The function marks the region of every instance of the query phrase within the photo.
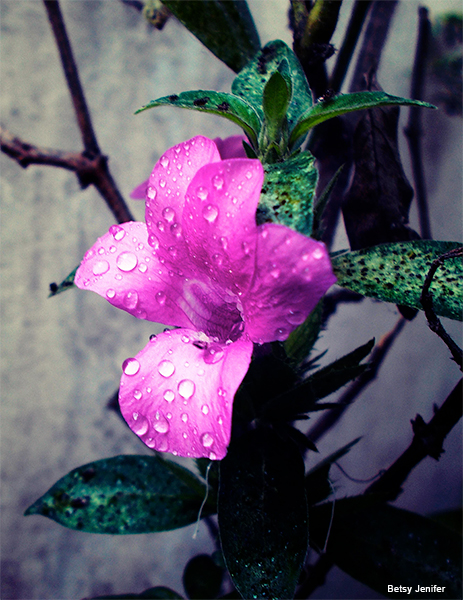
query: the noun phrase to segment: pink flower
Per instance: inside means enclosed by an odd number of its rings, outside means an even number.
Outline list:
[[[214,138],[214,142],[216,145],[222,160],[233,158],[246,158],[246,154],[243,145],[243,141],[246,141],[246,137],[241,135],[234,136],[231,136],[223,140],[220,138]],[[140,184],[131,192],[130,197],[135,200],[145,200],[147,190],[149,183],[149,178]]]
[[[184,456],[220,459],[225,456],[230,437],[233,398],[250,365],[253,344],[285,339],[303,321],[335,280],[325,246],[277,223],[256,226],[255,217],[264,175],[259,160],[237,159],[222,160],[213,140],[198,136],[167,151],[153,168],[146,194],[146,223],[132,222],[112,226],[85,255],[76,275],[75,282],[78,287],[95,291],[113,304],[138,318],[178,327],[155,336],[140,353],[124,362],[119,398],[122,414],[133,431],[151,448]]]

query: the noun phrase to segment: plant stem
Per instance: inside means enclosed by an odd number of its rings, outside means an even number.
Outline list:
[[[415,186],[416,199],[419,217],[421,238],[426,239],[432,239],[427,199],[426,187],[422,159],[422,148],[421,141],[423,133],[421,124],[422,120],[422,109],[412,105],[409,110],[409,118],[408,123],[404,131],[407,137]],[[428,17],[428,10],[423,7],[419,7],[419,29],[412,77],[410,97],[414,99],[422,100],[425,80],[426,65],[430,36],[430,23]]]

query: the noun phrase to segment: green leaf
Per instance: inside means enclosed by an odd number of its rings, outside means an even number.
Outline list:
[[[25,515],[41,514],[69,528],[93,533],[126,534],[144,533],[176,529],[195,522],[206,490],[193,474],[178,465],[172,468],[172,463],[157,457],[121,455],[87,464],[75,469],[62,478],[25,511]],[[206,504],[201,517],[208,515],[215,511]],[[182,470],[182,479],[177,475]]]
[[[89,599],[90,600],[127,600],[131,599],[160,600],[182,600],[183,597],[176,592],[167,587],[161,586],[155,586],[157,587],[150,588],[139,594],[130,594],[132,593],[118,595],[100,596]]]
[[[69,289],[74,286],[74,281],[76,272],[78,268],[77,266],[60,284],[52,283],[50,285],[50,292],[48,297],[52,297]]]
[[[283,442],[273,430],[256,429],[231,442],[226,458],[220,463],[220,484],[218,510],[221,544],[226,564],[235,586],[244,598],[293,598],[295,589],[307,550],[307,508],[304,487],[304,467],[302,457],[294,445],[288,441]]]
[[[238,72],[249,62],[260,47],[259,36],[246,1],[240,0],[162,0],[163,2],[181,23],[199,39],[210,51],[234,71]]]
[[[262,117],[263,94],[265,87],[284,59],[286,59],[288,66],[288,73],[292,86],[292,96],[287,115],[288,123],[290,128],[309,107],[313,105],[312,95],[302,68],[294,52],[281,40],[277,40],[268,43],[239,73],[233,82],[232,87],[232,93],[240,96],[253,105]]]
[[[310,506],[314,505],[324,500],[333,492],[333,488],[329,481],[329,472],[332,464],[348,453],[353,446],[358,443],[361,438],[359,437],[336,451],[315,465],[307,474],[305,478],[305,485],[308,504]]]
[[[322,298],[317,305],[304,322],[293,331],[286,340],[283,345],[288,358],[293,366],[297,366],[307,359],[312,348],[318,338],[321,326],[323,311],[323,306],[324,302]]]
[[[371,351],[374,345],[374,338],[365,344],[316,372],[303,382],[305,384],[310,384],[313,392],[317,400],[326,397],[340,388],[345,385],[364,371],[367,365],[361,365],[359,364]]]
[[[345,572],[385,596],[393,598],[416,597],[437,598],[458,598],[461,594],[461,581],[462,543],[461,536],[420,515],[385,504],[375,504],[374,499],[367,495],[335,501],[334,514],[326,554]],[[312,509],[310,523],[311,544],[323,548],[333,504],[328,503]],[[397,590],[388,593],[388,585],[412,587],[412,594]],[[418,586],[432,588],[416,592]],[[435,585],[445,588],[436,593]]]
[[[223,569],[214,562],[213,558],[208,555],[202,554],[194,557],[187,563],[183,575],[183,584],[188,598],[201,600],[207,598],[216,598],[220,591],[223,575]]]
[[[312,204],[318,177],[318,173],[315,164],[315,158],[308,152],[302,152],[283,162],[272,164],[264,164],[265,178],[256,217],[258,223],[273,222],[285,225],[305,235],[310,235],[312,224]]]
[[[261,122],[257,113],[250,103],[244,99],[232,94],[220,92],[203,90],[181,92],[179,95],[175,94],[153,100],[141,108],[137,110],[135,114],[151,108],[165,105],[214,114],[225,118],[239,125],[245,132],[254,146],[257,147],[257,135],[261,128]]]
[[[279,72],[275,72],[271,77],[264,88],[263,97],[263,107],[265,118],[267,133],[269,140],[279,142],[282,132],[282,127],[286,116],[286,112],[291,98],[291,86]]]
[[[309,130],[324,121],[354,111],[373,108],[380,106],[395,105],[413,105],[431,108],[437,107],[425,102],[393,96],[381,91],[376,91],[370,92],[366,91],[347,94],[342,94],[325,101],[319,101],[309,110],[302,115],[291,133],[290,139],[289,143],[290,147],[296,145],[300,138],[305,136]]]
[[[460,243],[422,240],[388,244],[383,244],[362,250],[334,255],[332,259],[333,270],[337,278],[337,284],[366,296],[422,310],[420,298],[424,281],[433,260],[452,249],[460,247]],[[448,317],[452,319],[462,320],[463,300],[461,292],[461,284],[463,273],[463,265],[461,258],[449,259],[437,270],[430,287],[434,309],[437,315]]]

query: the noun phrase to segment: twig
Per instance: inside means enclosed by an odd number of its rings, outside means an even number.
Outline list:
[[[371,5],[371,0],[356,0],[354,4],[349,22],[343,42],[338,54],[332,74],[329,81],[329,87],[336,92],[340,91],[352,57],[356,47],[363,25]]]
[[[407,138],[415,187],[417,205],[419,217],[421,238],[426,239],[432,239],[427,199],[426,187],[423,168],[421,139],[423,134],[421,125],[422,119],[422,109],[412,105],[409,110],[409,118],[408,123],[404,131]],[[423,100],[423,94],[428,50],[430,37],[430,23],[428,17],[428,10],[424,7],[419,7],[419,29],[413,70],[410,97],[414,99]]]
[[[337,403],[341,407],[335,411],[331,411],[327,413],[308,431],[307,436],[311,441],[315,442],[334,426],[348,407],[376,376],[393,343],[401,332],[407,320],[401,317],[392,330],[381,338],[372,353],[368,369],[353,382],[342,396],[338,399]]]
[[[430,291],[430,287],[433,278],[438,268],[443,265],[446,260],[463,256],[463,247],[460,247],[443,254],[432,262],[431,267],[426,277],[421,294],[420,301],[423,307],[430,329],[438,335],[442,339],[449,349],[452,355],[452,359],[458,364],[461,370],[463,370],[463,354],[462,350],[447,333],[440,320],[435,313],[433,308],[432,295]]]
[[[427,456],[438,460],[443,450],[443,441],[462,416],[462,378],[438,410],[427,425],[419,414],[412,423],[414,435],[412,443],[405,451],[384,473],[380,478],[367,488],[364,494],[377,493],[387,493],[392,501],[400,494],[402,485],[415,466]]]
[[[134,220],[108,169],[107,158],[101,152],[94,132],[92,123],[69,40],[59,5],[58,0],[44,0],[44,4],[55,37],[76,115],[85,150],[82,154],[82,160],[89,159],[92,168],[85,172],[84,185],[93,184],[99,191],[119,223]],[[57,166],[69,167],[62,164]]]

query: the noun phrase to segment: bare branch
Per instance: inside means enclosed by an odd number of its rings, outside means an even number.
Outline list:
[[[451,430],[458,422],[462,415],[462,379],[458,383],[439,409],[435,411],[435,415],[427,425],[419,414],[412,423],[414,435],[412,443],[404,452],[384,473],[380,478],[367,488],[366,493],[386,493],[392,501],[400,494],[402,485],[415,466],[427,456],[438,460],[443,450],[442,446],[445,438]]]
[[[339,409],[327,413],[308,431],[307,436],[311,441],[315,442],[321,437],[338,422],[344,412],[348,407],[377,375],[379,369],[383,363],[392,345],[402,330],[407,320],[401,317],[392,330],[381,338],[372,353],[369,364],[369,368],[352,383],[337,401]]]
[[[444,254],[433,261],[424,283],[420,300],[424,310],[430,329],[438,335],[442,339],[449,349],[452,355],[453,360],[458,364],[461,370],[463,370],[463,352],[448,334],[433,309],[432,296],[430,291],[430,287],[433,278],[438,268],[444,264],[445,260],[451,259],[463,256],[463,246],[450,251]]]

